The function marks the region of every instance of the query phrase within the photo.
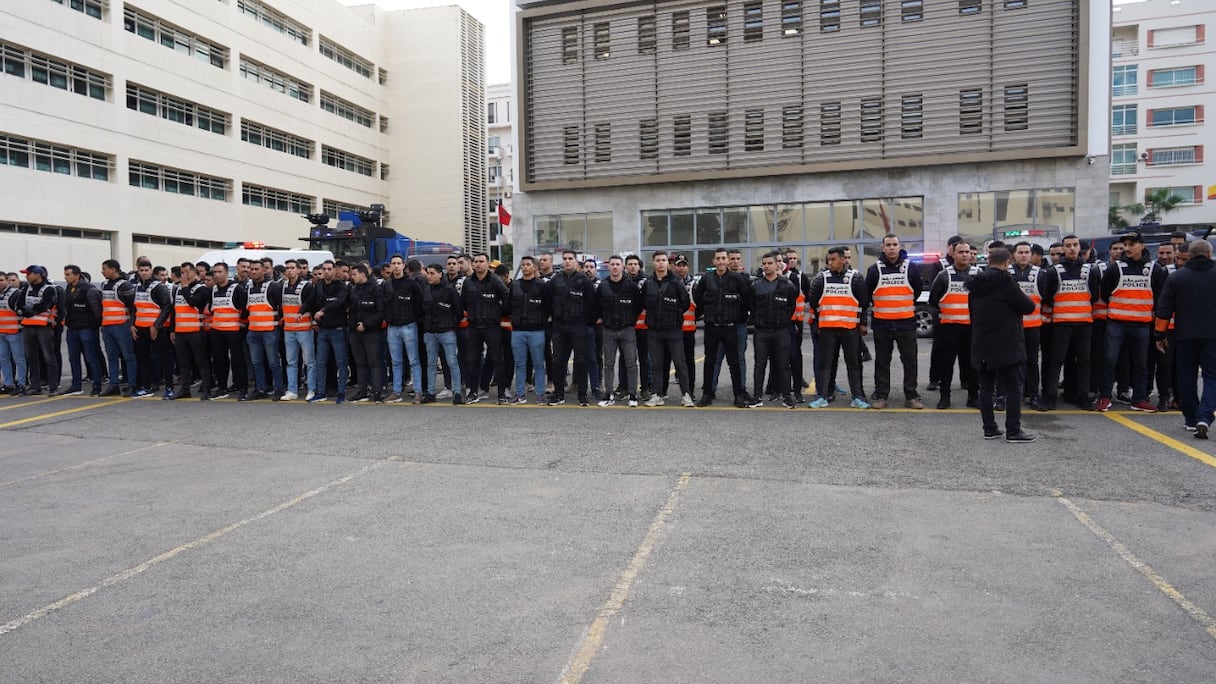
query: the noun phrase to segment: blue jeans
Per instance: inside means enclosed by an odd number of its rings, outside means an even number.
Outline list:
[[[272,389],[276,392],[281,393],[285,391],[283,373],[279,353],[279,330],[269,331],[249,331],[246,336],[246,342],[253,371],[255,387],[258,391],[269,393]]]
[[[1193,426],[1200,422],[1212,426],[1216,409],[1216,338],[1182,340],[1175,342],[1176,360],[1177,393],[1186,425]],[[1202,371],[1202,397],[1197,395],[1196,378]]]
[[[110,387],[119,388],[121,378],[120,365],[121,361],[126,360],[128,385],[133,388],[138,382],[138,369],[133,340],[130,329],[127,325],[101,326],[101,335],[106,347],[106,353],[109,367],[108,371]]]
[[[97,329],[81,329],[67,328],[67,340],[71,378],[70,387],[74,389],[82,387],[82,376],[80,360],[80,355],[84,355],[95,389],[100,390],[103,376],[101,365],[100,350],[98,345],[99,333]]]
[[[284,331],[284,337],[287,366],[287,391],[299,395],[299,364],[302,358],[307,372],[306,379],[308,391],[317,392],[316,372],[315,367],[313,331]]]
[[[20,332],[11,334],[0,334],[0,376],[3,380],[3,384],[8,387],[24,387],[27,373],[26,361],[24,351],[24,342],[22,334]],[[14,379],[14,364],[16,368],[16,379]]]
[[[457,346],[457,335],[454,330],[440,333],[424,332],[424,342],[427,352],[427,387],[434,394],[439,348],[442,346],[446,362],[452,373],[452,392],[461,393],[461,369],[458,357]]]
[[[342,328],[319,328],[316,335],[316,363],[313,375],[318,387],[317,392],[318,396],[324,394],[323,380],[331,354],[334,358],[337,369],[337,395],[345,398],[345,390],[348,381],[349,371],[346,330]]]
[[[416,323],[397,326],[389,326],[387,330],[387,343],[391,364],[393,379],[393,392],[399,394],[403,391],[403,380],[405,359],[409,358],[411,377],[417,389],[421,390],[421,365],[418,353],[418,329]]]
[[[1147,363],[1150,335],[1150,323],[1132,323],[1108,319],[1106,329],[1105,364],[1103,370],[1103,383],[1100,389],[1100,397],[1110,399],[1115,380],[1114,376],[1121,349],[1124,344],[1128,345],[1129,369],[1133,403],[1147,400],[1149,395]]]
[[[545,334],[544,330],[532,330],[528,331],[514,330],[511,335],[511,343],[515,367],[515,394],[521,396],[526,394],[526,372],[529,356],[532,361],[534,369],[534,386],[537,397],[543,396],[546,382],[544,355],[544,344]]]

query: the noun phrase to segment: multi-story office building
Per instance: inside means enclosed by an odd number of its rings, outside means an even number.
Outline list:
[[[512,84],[495,84],[487,86],[486,103],[487,151],[487,200],[490,254],[498,258],[503,245],[513,244],[514,221],[505,226],[500,224],[498,207],[502,205],[508,214],[512,214],[512,201],[515,179],[515,163],[512,115],[514,90]]]
[[[135,254],[147,254],[160,264],[180,262],[228,242],[259,241],[271,246],[300,247],[309,225],[299,215],[387,205],[388,224],[405,234],[475,247],[484,243],[484,148],[481,25],[457,8],[384,12],[373,6],[348,8],[333,0],[26,0],[0,4],[0,80],[5,96],[0,103],[0,177],[5,200],[0,211],[0,268],[11,270],[35,262],[54,269],[71,261],[96,272],[100,261],[114,256],[127,267]],[[446,78],[445,89],[420,80],[424,71]],[[427,147],[409,148],[398,141],[426,137]],[[429,185],[414,185],[424,175]]]
[[[949,234],[962,233],[982,242],[1010,233],[1095,233],[1105,230],[1110,0],[823,0],[678,0],[653,2],[517,0],[516,55],[520,181],[514,207],[529,235],[516,234],[516,253],[559,246],[606,254],[670,249],[692,254],[703,269],[718,245],[740,246],[749,262],[773,246],[800,248],[814,265],[830,244],[853,245],[863,266],[889,231],[902,235],[910,251],[938,251]]]
[[[1164,188],[1184,199],[1181,204],[1163,218],[1167,223],[1211,222],[1216,216],[1205,203],[1206,187],[1216,182],[1205,166],[1204,150],[1210,131],[1205,122],[1206,105],[1216,103],[1216,91],[1205,82],[1206,67],[1213,64],[1213,52],[1206,44],[1206,25],[1216,23],[1216,3],[1193,0],[1144,0],[1114,5],[1112,47],[1112,92],[1110,204],[1120,206],[1143,203],[1147,194]],[[1125,219],[1134,224],[1136,217],[1125,213]]]

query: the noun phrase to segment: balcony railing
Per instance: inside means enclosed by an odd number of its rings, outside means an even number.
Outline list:
[[[1160,166],[1191,165],[1196,164],[1195,149],[1181,149],[1177,150],[1154,150],[1148,165],[1153,167]]]
[[[1117,97],[1122,96],[1130,96],[1138,94],[1138,87],[1135,83],[1131,84],[1117,85],[1113,86],[1113,95]]]
[[[1130,163],[1111,163],[1110,174],[1112,176],[1134,175],[1137,171],[1137,164],[1134,162]]]
[[[1122,58],[1138,56],[1139,52],[1139,46],[1137,41],[1133,40],[1112,40],[1111,49],[1112,58]]]
[[[1137,133],[1137,124],[1133,123],[1134,124],[1116,125],[1112,125],[1111,132],[1111,136],[1128,135],[1133,135]]]

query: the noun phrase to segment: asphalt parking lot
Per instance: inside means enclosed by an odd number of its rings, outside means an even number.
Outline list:
[[[1052,412],[1025,416],[1041,440],[1024,446],[982,441],[977,412],[751,409],[620,408],[289,404],[32,397],[0,401],[0,682],[398,681],[589,682],[913,681],[1210,682],[1216,679],[1216,448],[1183,432],[1179,414]]]

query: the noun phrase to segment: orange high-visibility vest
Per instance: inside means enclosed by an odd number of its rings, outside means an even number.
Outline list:
[[[312,321],[310,313],[301,313],[302,303],[302,291],[307,283],[301,278],[294,287],[284,283],[283,290],[283,327],[286,332],[303,332],[311,330]]]
[[[947,293],[939,300],[939,324],[970,325],[969,304],[969,291],[965,288],[965,280],[955,280],[954,276],[958,274],[954,266],[946,266],[948,285]],[[974,268],[969,273],[974,274],[979,270]]]
[[[252,332],[269,332],[277,329],[277,320],[276,311],[267,300],[267,292],[270,286],[270,281],[264,281],[259,284],[250,283],[246,308],[248,319],[248,329]]]
[[[500,318],[500,328],[505,331],[509,332],[513,330],[511,320],[509,316],[504,316]]]
[[[693,301],[683,315],[681,328],[683,332],[695,332],[696,328],[696,320],[695,315],[696,305]]]
[[[30,327],[44,327],[53,325],[57,316],[57,306],[52,306],[49,310],[20,319],[20,325]],[[45,282],[36,289],[32,285],[26,294],[27,299],[36,301],[41,300],[42,294],[47,287],[53,287]]]
[[[20,330],[20,319],[17,313],[9,306],[9,299],[13,292],[8,291],[0,295],[0,334],[17,334]]]
[[[853,270],[848,270],[843,276],[843,282],[837,283],[828,282],[829,273],[824,273],[824,287],[818,303],[818,324],[819,328],[855,329],[858,325],[861,310],[859,302],[852,292],[852,280],[858,273]]]
[[[117,288],[120,280],[104,283],[101,291],[102,297],[102,326],[128,325],[130,317],[127,307],[119,298]]]
[[[1044,321],[1042,310],[1042,298],[1037,285],[1037,280],[1040,274],[1040,267],[1032,265],[1025,280],[1020,280],[1015,272],[1014,278],[1022,292],[1034,302],[1035,308],[1033,312],[1022,317],[1022,327],[1025,329],[1040,328]],[[1010,265],[1010,271],[1014,272],[1014,267]]]
[[[238,287],[237,283],[230,281],[226,287],[221,291],[218,285],[213,287],[211,309],[212,321],[211,326],[213,330],[224,332],[234,332],[240,330],[241,320],[241,312],[234,306],[232,294],[234,289]]]
[[[172,291],[175,313],[173,327],[174,333],[196,333],[202,329],[202,314],[189,303],[187,296],[189,292],[184,290],[179,286],[174,286]],[[199,285],[197,283],[189,289],[192,290]]]
[[[145,290],[142,283],[136,285],[135,301],[136,313],[134,325],[139,328],[152,328],[161,312],[161,308],[152,298],[153,289],[164,286],[157,281],[151,280]]]
[[[1082,264],[1080,278],[1068,278],[1065,267],[1061,264],[1056,264],[1055,267],[1059,281],[1059,288],[1054,298],[1053,321],[1057,323],[1092,323],[1094,317],[1089,286],[1089,280],[1091,269],[1091,264]]]
[[[872,297],[873,301],[873,318],[880,320],[903,320],[915,317],[915,302],[916,294],[911,287],[907,274],[908,265],[907,260],[902,260],[898,272],[883,273],[881,263],[878,267],[879,280]]]
[[[1125,269],[1129,268],[1127,262],[1119,261],[1114,265],[1118,270],[1118,282],[1109,302],[1108,316],[1112,320],[1137,323],[1151,323],[1153,319],[1153,295],[1151,283],[1151,277],[1153,270],[1153,262],[1149,262],[1144,268],[1142,274],[1128,274]]]

